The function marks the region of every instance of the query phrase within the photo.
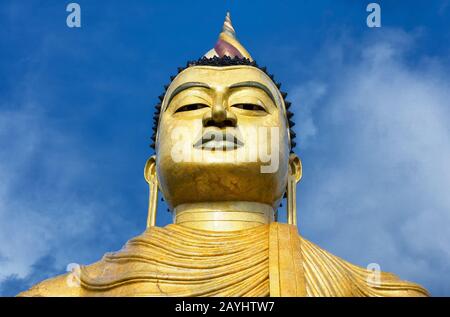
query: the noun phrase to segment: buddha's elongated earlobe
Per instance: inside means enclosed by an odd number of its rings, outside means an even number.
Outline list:
[[[289,159],[288,179],[287,188],[287,217],[288,223],[297,226],[297,220],[296,199],[296,185],[300,180],[302,176],[302,166],[301,161],[296,154],[292,153]]]
[[[149,185],[149,202],[148,209],[147,228],[151,227],[156,225],[156,218],[158,198],[158,183],[156,173],[156,156],[153,156],[148,159],[144,169],[144,176],[146,180]]]

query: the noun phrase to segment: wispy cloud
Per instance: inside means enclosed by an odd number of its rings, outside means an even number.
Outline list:
[[[89,245],[89,241],[94,240],[110,229],[111,221],[117,215],[108,215],[108,208],[114,205],[113,199],[101,203],[97,200],[87,201],[82,189],[89,186],[88,176],[93,167],[78,149],[78,142],[52,126],[52,121],[44,115],[38,107],[29,103],[18,105],[12,110],[0,110],[0,143],[2,147],[0,154],[0,249],[1,260],[0,281],[22,280],[25,284],[20,286],[26,287],[51,273],[59,273],[64,271],[67,264],[75,260],[92,259],[93,253],[98,252],[96,258],[100,257],[101,245]],[[50,257],[53,263],[43,270],[43,265],[38,265],[39,273],[32,269],[37,261]],[[1,288],[7,293],[5,284]],[[99,223],[106,227],[98,228]]]
[[[131,219],[125,219],[120,211],[126,199],[102,190],[109,177],[108,173],[102,174],[102,159],[111,155],[110,151],[95,144],[88,144],[64,126],[73,118],[62,118],[54,115],[51,110],[56,108],[73,109],[74,105],[64,97],[71,88],[59,83],[57,79],[49,77],[50,60],[49,53],[70,52],[70,47],[54,41],[43,31],[40,44],[31,51],[20,51],[22,58],[11,65],[21,70],[12,74],[5,83],[10,84],[8,91],[3,91],[0,105],[0,295],[14,295],[47,277],[64,272],[67,265],[72,262],[88,264],[98,259],[106,252],[119,247],[125,241],[124,236],[129,237],[139,232]],[[7,16],[12,19],[17,10],[10,6]],[[78,116],[89,116],[79,107]],[[95,101],[88,104],[95,108]],[[23,15],[32,12],[22,10]],[[41,28],[38,23],[34,30]]]
[[[372,262],[379,263],[384,270],[395,272],[403,278],[422,283],[436,295],[449,293],[450,233],[450,166],[449,162],[450,154],[450,80],[445,63],[433,58],[408,58],[415,50],[417,36],[399,31],[384,29],[382,35],[368,38],[358,43],[345,37],[336,38],[318,54],[321,66],[310,84],[298,84],[294,95],[299,114],[297,118],[300,143],[300,154],[304,156],[304,179],[300,186],[299,201],[301,230],[308,236],[336,254],[364,266]]]

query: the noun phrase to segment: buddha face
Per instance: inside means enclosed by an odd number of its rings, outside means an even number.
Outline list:
[[[270,78],[259,69],[249,66],[230,66],[226,67],[194,66],[184,70],[172,81],[163,100],[156,141],[156,162],[158,182],[162,193],[170,208],[187,203],[231,201],[247,201],[263,203],[276,207],[281,199],[286,187],[289,156],[289,138],[283,100],[279,91]]]

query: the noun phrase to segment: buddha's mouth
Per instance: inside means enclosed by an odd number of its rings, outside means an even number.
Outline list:
[[[220,150],[224,151],[237,149],[245,144],[234,134],[228,132],[210,131],[206,131],[201,137],[198,141],[193,144],[193,147],[199,149],[215,151],[216,150]]]

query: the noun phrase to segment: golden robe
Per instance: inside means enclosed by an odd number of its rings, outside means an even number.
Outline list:
[[[331,254],[298,235],[296,227],[275,222],[271,224],[234,232],[217,232],[196,230],[173,224],[162,228],[153,226],[141,235],[128,241],[120,251],[106,254],[99,262],[81,268],[78,283],[67,283],[71,276],[66,274],[42,282],[18,296],[271,296],[428,296],[427,291],[419,285],[403,281],[391,273],[381,273],[379,283],[367,282],[372,272],[349,263]]]

